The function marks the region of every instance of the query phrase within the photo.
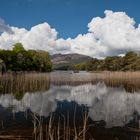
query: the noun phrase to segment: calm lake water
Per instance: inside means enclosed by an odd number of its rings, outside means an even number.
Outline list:
[[[96,140],[112,139],[115,140],[134,140],[137,136],[139,139],[139,135],[140,121],[139,123],[140,115],[140,89],[139,82],[136,78],[132,80],[126,76],[126,78],[118,78],[116,73],[116,78],[106,78],[111,74],[91,73],[86,72],[74,73],[69,71],[65,72],[55,71],[57,72],[38,74],[28,74],[8,75],[1,77],[0,86],[0,134],[3,135],[15,134],[19,135],[32,133],[34,124],[33,119],[40,120],[43,126],[49,124],[50,118],[54,118],[52,123],[54,127],[59,123],[61,126],[65,123],[69,123],[69,127],[73,128],[74,126],[78,127],[83,124],[83,119],[86,114],[87,117],[87,124],[89,127],[87,131],[88,135],[85,139],[93,138]],[[48,139],[46,138],[40,138],[43,139]]]

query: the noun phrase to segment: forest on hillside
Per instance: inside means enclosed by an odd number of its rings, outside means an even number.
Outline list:
[[[85,63],[81,63],[73,66],[74,71],[75,70],[79,70],[96,71],[139,71],[140,69],[140,54],[132,51],[127,53],[126,52],[125,56],[121,57],[122,56],[109,56],[104,59],[100,60],[101,59],[94,58],[89,61]]]

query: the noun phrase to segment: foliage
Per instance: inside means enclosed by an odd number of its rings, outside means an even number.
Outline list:
[[[85,70],[86,68],[86,67],[85,63],[80,63],[82,64],[77,64],[73,66],[73,69],[76,70]]]
[[[13,48],[12,50],[0,50],[0,60],[5,64],[7,71],[44,71],[42,72],[51,71],[52,69],[52,64],[49,57],[49,53],[44,51],[40,52],[41,51],[30,50],[26,51],[21,43],[16,43]]]
[[[94,58],[89,61],[88,62],[83,64],[83,62],[82,64],[74,65],[74,69],[79,70],[83,70],[83,66],[84,64],[84,70],[91,71],[139,71],[140,69],[140,57],[139,53],[133,52],[132,51],[127,53],[126,54],[124,57],[116,56],[109,56],[102,60],[101,60]]]
[[[13,46],[13,51],[19,53],[17,52],[24,51],[25,50],[22,44],[21,43],[17,43],[13,45],[14,47]]]

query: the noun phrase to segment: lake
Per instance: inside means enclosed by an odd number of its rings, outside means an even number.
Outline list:
[[[44,140],[53,139],[55,140],[60,139],[69,140],[70,139],[83,140],[136,140],[140,139],[140,90],[140,72],[93,72],[94,73],[86,72],[73,73],[72,71],[55,71],[50,73],[28,73],[8,74],[1,76],[0,81],[0,139],[6,138],[9,139],[37,139]]]

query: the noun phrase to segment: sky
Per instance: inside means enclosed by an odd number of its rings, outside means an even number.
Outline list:
[[[94,57],[101,58],[110,55],[120,55],[132,50],[139,51],[140,45],[140,29],[139,25],[140,21],[140,0],[0,0],[0,49],[11,49],[12,45],[17,42],[21,42],[26,49],[34,49],[45,50],[52,54],[59,53],[78,53]]]

